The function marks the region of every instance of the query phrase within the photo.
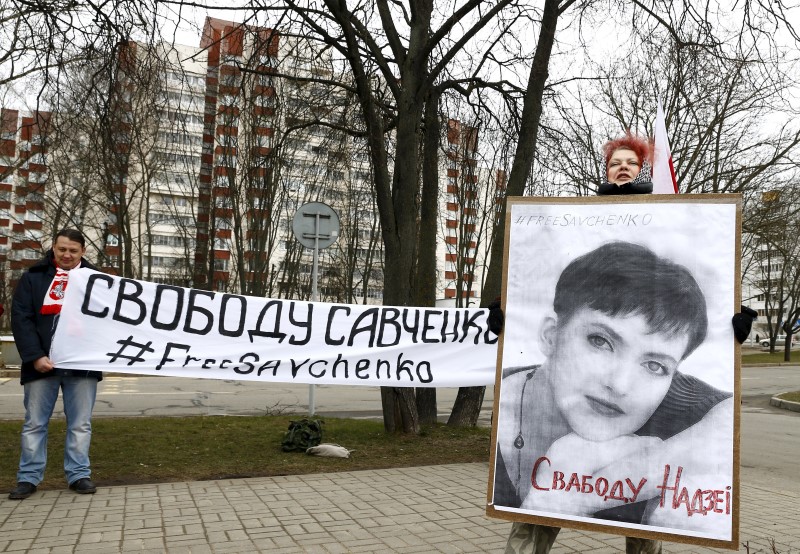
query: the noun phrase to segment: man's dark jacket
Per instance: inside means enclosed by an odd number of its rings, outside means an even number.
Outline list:
[[[39,261],[23,274],[14,291],[11,318],[13,336],[22,361],[21,372],[21,384],[38,379],[56,375],[93,377],[99,381],[103,378],[101,372],[81,370],[69,370],[56,368],[49,372],[41,373],[34,368],[33,361],[49,354],[52,339],[58,319],[57,315],[43,315],[41,311],[44,300],[56,273],[53,251],[49,250],[44,259]],[[82,258],[80,267],[86,267],[96,270],[94,266]]]

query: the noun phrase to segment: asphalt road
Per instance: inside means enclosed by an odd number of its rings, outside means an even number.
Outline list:
[[[212,415],[256,415],[286,413],[308,413],[309,387],[305,385],[264,384],[249,382],[109,375],[101,382],[94,417],[118,417]],[[757,470],[761,479],[779,484],[797,484],[797,461],[800,457],[800,413],[786,411],[770,406],[769,399],[776,393],[800,390],[800,366],[744,367],[742,372],[741,465],[744,470]],[[319,416],[381,418],[380,391],[374,387],[335,386],[315,386],[316,410]],[[22,419],[22,391],[17,378],[0,378],[0,419]],[[440,420],[445,421],[456,397],[457,389],[437,389]],[[490,387],[486,392],[480,424],[490,425],[494,391]]]
[[[129,376],[107,375],[99,385],[97,402],[94,412],[95,417],[172,416],[195,415],[259,415],[283,413],[307,413],[309,402],[309,385],[259,383],[250,381],[228,381],[149,376]],[[769,398],[777,393],[800,389],[800,366],[782,366],[778,367],[746,367],[742,369],[742,389],[743,413],[787,414],[786,412],[769,406]],[[316,385],[315,390],[315,405],[317,414],[332,417],[381,417],[380,390],[376,387]],[[0,419],[18,419],[22,417],[22,391],[17,378],[0,378]],[[458,389],[452,389],[436,389],[440,415],[445,418],[452,407]],[[483,408],[485,422],[489,423],[493,400],[493,389],[487,388]]]
[[[308,414],[309,385],[270,384],[247,381],[229,381],[148,376],[127,376],[109,375],[99,385],[94,417],[177,416],[200,415],[258,415],[288,413]],[[337,417],[381,417],[380,390],[376,387],[316,385],[314,391],[316,413],[322,416]],[[18,419],[22,417],[22,390],[17,379],[0,379],[0,419]],[[441,418],[447,418],[457,394],[457,389],[437,389],[437,399]],[[493,399],[492,389],[487,389],[483,410],[486,424],[490,422]]]
[[[740,464],[744,471],[751,469],[757,469],[759,473],[759,482],[787,490],[791,488],[795,490],[799,489],[797,462],[800,457],[800,413],[787,411],[769,405],[769,399],[776,393],[800,390],[800,366],[780,366],[782,367],[742,368],[742,403]]]

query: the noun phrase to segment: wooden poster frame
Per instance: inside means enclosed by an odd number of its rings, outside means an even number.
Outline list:
[[[721,342],[723,350],[717,350],[733,361],[732,391],[729,395],[733,402],[732,475],[729,506],[730,520],[730,540],[714,537],[714,532],[702,533],[690,530],[665,532],[663,526],[651,531],[646,523],[626,527],[608,519],[596,519],[567,514],[563,517],[547,517],[522,508],[511,510],[504,504],[505,510],[493,505],[496,469],[498,462],[498,422],[504,420],[500,412],[505,335],[515,320],[507,318],[505,332],[499,337],[491,444],[491,450],[486,513],[490,517],[514,521],[653,539],[735,550],[739,548],[740,480],[741,347],[733,338],[732,329],[723,330],[730,333],[731,351],[727,351],[727,343]],[[701,195],[642,195],[579,197],[511,197],[507,198],[502,306],[508,317],[513,306],[508,306],[509,258],[519,253],[510,252],[515,207],[522,206],[516,213],[530,213],[532,205],[542,205],[544,213],[558,213],[559,206],[564,206],[563,213],[583,213],[603,206],[601,213],[611,213],[615,208],[609,206],[620,206],[616,213],[646,210],[646,205],[665,205],[682,204],[688,207],[678,209],[682,213],[701,213],[705,204],[732,205],[735,211],[734,244],[724,243],[733,252],[724,259],[733,259],[734,267],[720,272],[726,276],[732,274],[733,284],[726,284],[725,291],[732,290],[734,295],[728,299],[727,294],[717,297],[715,305],[718,309],[713,313],[718,323],[728,304],[731,310],[724,316],[728,322],[732,315],[740,311],[741,299],[741,287],[740,283],[742,198],[740,194],[707,194]],[[693,230],[691,218],[687,218],[688,226],[674,231],[683,234],[683,240],[702,241],[704,221],[697,221],[698,228]],[[521,264],[535,272],[536,255],[515,264],[517,268]],[[558,225],[567,225],[569,221],[547,221],[553,228],[545,231],[556,233]],[[636,242],[636,229],[620,230],[619,234],[630,233],[631,242]],[[598,229],[586,227],[572,232],[579,233],[596,233]],[[653,208],[654,212],[668,214],[670,208]],[[550,235],[543,231],[538,240],[546,241]],[[726,364],[722,370],[729,380],[730,374]],[[731,219],[730,212],[723,209],[727,222]],[[727,229],[719,233],[727,239]],[[726,524],[723,532],[716,536],[727,534]],[[625,238],[613,238],[609,240],[629,240]],[[503,437],[509,436],[507,426]],[[520,421],[523,411],[519,407]],[[705,207],[709,211],[717,208]],[[663,237],[668,242],[671,237]],[[576,250],[575,256],[582,254]],[[510,351],[512,362],[514,353]],[[519,288],[523,285],[511,285]]]

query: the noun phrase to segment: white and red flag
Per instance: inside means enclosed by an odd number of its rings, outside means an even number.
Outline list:
[[[653,185],[653,193],[658,194],[678,194],[678,187],[669,142],[663,109],[660,98],[657,100],[657,110],[654,133],[654,157],[652,181]]]

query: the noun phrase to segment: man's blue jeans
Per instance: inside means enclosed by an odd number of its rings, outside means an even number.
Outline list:
[[[47,457],[48,424],[58,397],[61,389],[67,428],[64,456],[64,469],[67,483],[71,484],[81,478],[87,478],[91,476],[89,456],[91,436],[91,417],[97,391],[97,379],[89,377],[59,376],[55,375],[29,382],[24,385],[24,405],[26,410],[25,419],[21,436],[21,454],[17,481],[37,485],[43,480]]]

